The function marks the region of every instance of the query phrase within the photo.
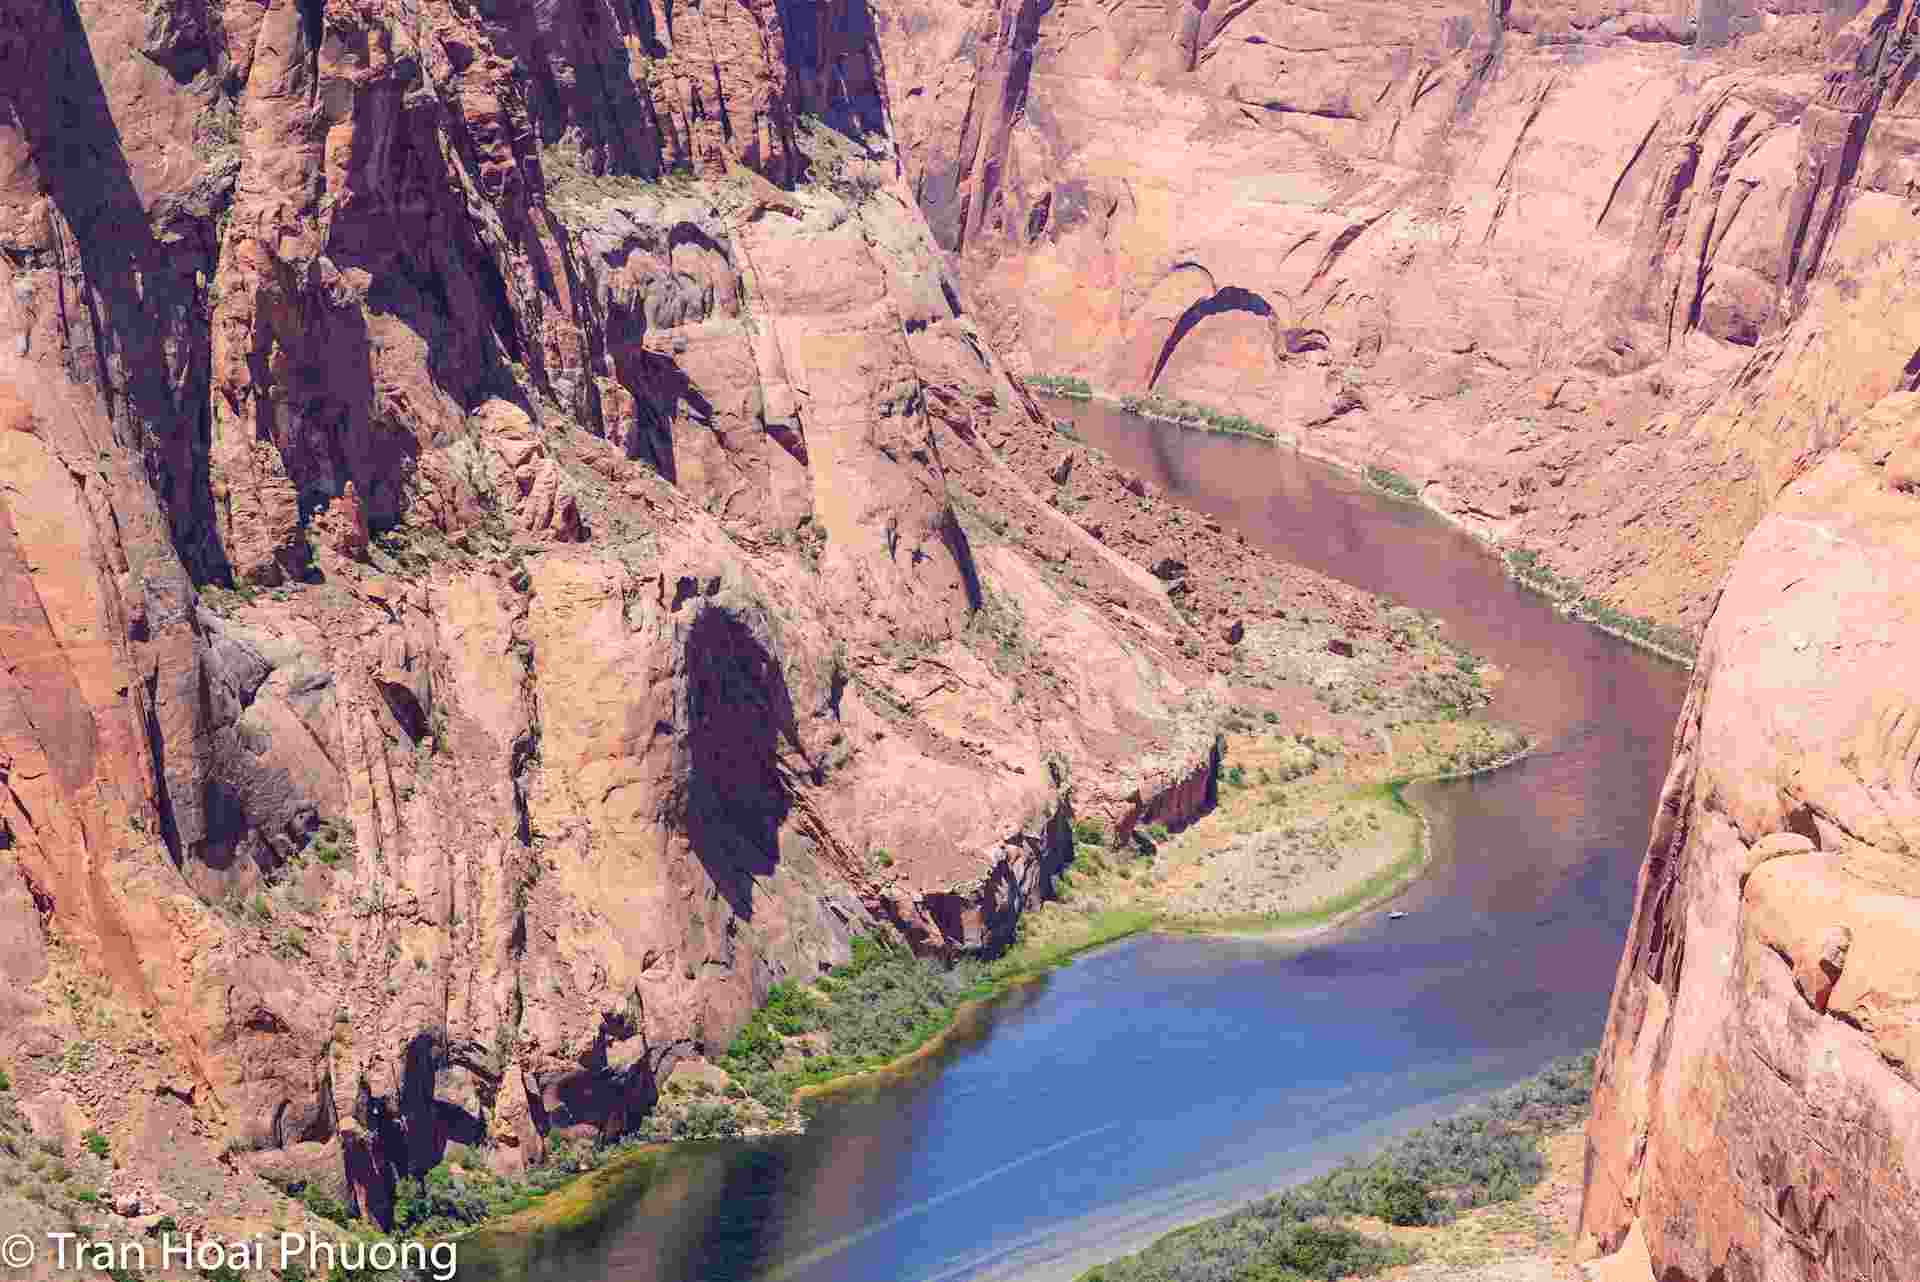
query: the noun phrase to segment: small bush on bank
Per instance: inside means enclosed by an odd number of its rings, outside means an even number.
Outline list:
[[[1108,839],[1108,833],[1105,824],[1098,819],[1084,817],[1073,820],[1072,828],[1075,844],[1098,845],[1105,845]]]
[[[744,1079],[746,1090],[757,1098],[784,1098],[793,1086],[886,1062],[913,1049],[945,1024],[983,976],[978,962],[964,961],[949,967],[888,948],[878,940],[864,935],[853,940],[852,957],[820,981],[817,993],[790,981],[773,987],[767,1000],[729,1046],[720,1062],[729,1072]],[[815,1032],[826,1034],[826,1049],[802,1048],[804,1068],[781,1071],[775,1088],[763,1081],[777,1069],[788,1049],[785,1039]]]
[[[1520,1197],[1538,1183],[1547,1169],[1541,1137],[1577,1122],[1587,1114],[1595,1056],[1591,1052],[1549,1065],[1538,1074],[1457,1115],[1409,1131],[1366,1160],[1349,1161],[1325,1175],[1224,1216],[1167,1234],[1142,1252],[1089,1270],[1079,1282],[1302,1282],[1367,1276],[1409,1261],[1411,1252],[1339,1225],[1341,1219],[1370,1215],[1400,1225],[1447,1223],[1463,1209]]]
[[[1162,419],[1181,425],[1218,433],[1244,435],[1269,440],[1277,440],[1277,434],[1269,427],[1240,415],[1223,413],[1198,404],[1160,396],[1126,396],[1121,399],[1122,407],[1129,412]]]
[[[1580,581],[1559,574],[1541,562],[1539,553],[1532,549],[1515,549],[1507,552],[1507,563],[1515,578],[1560,604],[1574,617],[1595,623],[1621,634],[1682,656],[1690,660],[1697,657],[1697,642],[1687,630],[1625,612],[1590,594]]]
[[[1031,387],[1046,393],[1076,400],[1091,400],[1092,388],[1086,380],[1071,376],[1035,374],[1027,376],[1024,381]]]
[[[1368,465],[1365,475],[1368,481],[1378,488],[1402,497],[1411,498],[1418,497],[1419,487],[1408,478],[1394,470],[1376,465]]]

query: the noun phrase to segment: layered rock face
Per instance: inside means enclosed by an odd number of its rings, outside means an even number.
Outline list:
[[[301,3],[52,4],[0,3],[0,886],[11,1087],[44,1136],[111,1135],[121,1183],[197,1192],[208,1224],[264,1222],[274,1204],[250,1172],[319,1183],[383,1218],[396,1180],[426,1170],[453,1140],[483,1146],[503,1168],[537,1158],[552,1134],[618,1134],[645,1112],[676,1062],[723,1044],[772,983],[844,959],[853,935],[880,932],[936,955],[1001,948],[1067,853],[1074,810],[1129,825],[1187,818],[1212,800],[1218,706],[1234,697],[1337,734],[1312,691],[1283,679],[1226,685],[1244,623],[1311,612],[1391,668],[1390,621],[1371,597],[1269,563],[1078,451],[1060,479],[1062,440],[1005,372],[899,176],[873,22],[860,4],[501,9]],[[1092,496],[1127,523],[1119,551],[1061,511]],[[1171,546],[1197,567],[1231,567],[1231,591],[1149,571]]]
[[[1561,569],[1637,612],[1702,623],[1714,583],[1808,444],[1806,426],[1750,396],[1705,409],[1732,379],[1750,384],[1772,370],[1780,337],[1833,257],[1897,241],[1911,195],[1904,7],[1881,0],[1665,0],[1655,3],[1368,0],[1347,4],[1048,5],[1012,0],[982,9],[900,0],[882,27],[896,114],[915,193],[1015,366],[1082,377],[1118,392],[1168,394],[1243,412],[1319,451],[1412,474],[1432,501],[1488,534],[1541,548]],[[1871,367],[1897,380],[1920,340],[1911,313],[1861,312]],[[1843,418],[1888,389],[1858,391],[1836,372],[1821,413]]]
[[[1914,697],[1920,678],[1912,669],[1920,611],[1911,562],[1920,534],[1920,504],[1910,472],[1920,420],[1920,398],[1901,392],[1787,491],[1748,541],[1721,597],[1678,735],[1616,992],[1590,1130],[1584,1227],[1601,1249],[1620,1241],[1637,1221],[1660,1279],[1904,1278],[1920,1238],[1920,1189],[1907,1156],[1920,1141],[1920,1090],[1913,1079],[1916,1019],[1920,1014],[1920,881]]]
[[[1810,230],[1780,295],[1792,318],[1699,415],[1697,431],[1729,442],[1773,437],[1778,490],[1720,586],[1654,828],[1612,1006],[1591,1124],[1582,1229],[1595,1249],[1642,1245],[1659,1279],[1870,1279],[1907,1277],[1920,1236],[1910,1152],[1920,1120],[1911,1039],[1917,996],[1913,923],[1920,912],[1913,735],[1916,522],[1920,400],[1913,391],[1912,207],[1904,191],[1912,151],[1907,114],[1919,17],[1904,3],[1868,6],[1835,32],[1825,75],[1804,120],[1790,217]]]
[[[1654,835],[1611,1015],[1593,1123],[1583,1227],[1594,1250],[1644,1246],[1656,1277],[1676,1282],[1907,1277],[1920,1240],[1911,1162],[1920,1103],[1912,1078],[1915,940],[1913,708],[1916,374],[1914,87],[1920,20],[1911,1],[1601,3],[1040,5],[1011,0],[983,11],[907,1],[882,29],[911,180],[933,226],[1014,362],[1129,392],[1155,391],[1239,410],[1328,453],[1411,472],[1430,499],[1490,534],[1543,547],[1554,562],[1631,609],[1710,625]]]

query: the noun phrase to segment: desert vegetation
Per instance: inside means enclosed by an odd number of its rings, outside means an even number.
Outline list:
[[[1369,1276],[1415,1259],[1420,1247],[1353,1223],[1376,1220],[1387,1226],[1440,1226],[1475,1208],[1518,1199],[1530,1191],[1548,1170],[1543,1139],[1579,1122],[1586,1115],[1595,1055],[1589,1053],[1556,1062],[1532,1077],[1450,1117],[1417,1128],[1392,1141],[1368,1158],[1348,1161],[1327,1174],[1226,1215],[1170,1233],[1139,1253],[1088,1271],[1079,1282],[1304,1282]]]
[[[1417,498],[1419,494],[1419,487],[1403,474],[1380,465],[1368,465],[1364,473],[1366,480],[1377,489],[1396,496],[1406,498]]]
[[[1272,441],[1279,437],[1273,429],[1241,415],[1224,413],[1199,404],[1161,396],[1129,396],[1121,397],[1121,407],[1133,413],[1174,423],[1181,426],[1223,434],[1244,435]]]
[[[1506,562],[1513,577],[1559,604],[1569,614],[1656,649],[1690,661],[1697,657],[1697,642],[1688,630],[1626,612],[1593,595],[1577,580],[1557,573],[1541,562],[1538,551],[1530,549],[1511,549],[1506,554]]]
[[[1076,858],[1056,883],[1059,902],[1040,907],[1031,929],[1044,932],[1059,915],[1126,908],[1148,909],[1161,928],[1196,930],[1300,931],[1319,928],[1391,895],[1423,867],[1427,855],[1422,821],[1401,792],[1411,779],[1472,773],[1510,760],[1526,749],[1524,738],[1502,727],[1466,720],[1386,722],[1370,737],[1353,745],[1331,736],[1287,732],[1275,723],[1236,712],[1229,719],[1215,809],[1177,832],[1142,824],[1124,850],[1077,831]]]
[[[795,1092],[888,1065],[919,1050],[948,1027],[961,1007],[1050,969],[1088,947],[1135,932],[1152,922],[1152,914],[1138,910],[1102,913],[1084,920],[1082,929],[1042,940],[1024,938],[997,961],[964,958],[949,962],[918,956],[871,935],[854,939],[851,959],[810,984],[789,981],[778,984],[718,1059],[732,1081],[722,1094],[733,1099],[753,1099],[769,1110],[786,1109]]]
[[[1093,393],[1090,384],[1084,379],[1072,376],[1036,374],[1026,376],[1024,380],[1028,386],[1045,394],[1075,400],[1091,400]]]

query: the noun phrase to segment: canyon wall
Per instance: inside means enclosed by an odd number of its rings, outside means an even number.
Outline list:
[[[881,27],[910,181],[989,329],[1019,368],[1080,376],[1114,392],[1176,396],[1247,414],[1314,451],[1410,473],[1428,499],[1491,537],[1526,546],[1625,608],[1704,629],[1704,644],[1646,861],[1601,1061],[1581,1223],[1588,1251],[1642,1250],[1661,1282],[1904,1278],[1920,1242],[1913,1152],[1920,1109],[1913,1079],[1915,866],[1915,549],[1920,546],[1920,298],[1915,297],[1920,19],[1911,0],[1391,3],[998,4],[972,9],[902,0]]]
[[[1060,436],[1003,366],[907,189],[888,128],[887,70],[864,5],[391,6],[375,0],[0,1],[0,905],[8,1035],[0,1090],[38,1140],[74,1155],[86,1130],[111,1141],[106,1202],[211,1231],[265,1224],[284,1205],[271,1188],[313,1183],[384,1219],[395,1187],[461,1141],[510,1170],[540,1158],[552,1136],[616,1136],[648,1111],[675,1064],[720,1048],[773,983],[845,960],[853,936],[877,932],[935,956],[1002,949],[1071,849],[1071,817],[1180,823],[1212,801],[1220,715],[1229,704],[1331,735],[1347,728],[1316,691],[1237,653],[1246,626],[1334,630],[1361,650],[1350,679],[1417,705],[1453,656],[1411,651],[1378,600],[1263,558]]]
[[[1789,281],[1794,316],[1697,418],[1701,430],[1732,439],[1770,423],[1783,453],[1771,476],[1781,485],[1719,586],[1643,868],[1598,1072],[1581,1227],[1589,1249],[1643,1248],[1662,1282],[1902,1278],[1920,1244],[1920,1186],[1907,1159],[1920,1135],[1912,1034],[1920,1002],[1913,923],[1920,918],[1914,712],[1920,498],[1920,397],[1914,391],[1913,207],[1905,175],[1915,165],[1909,98],[1920,16],[1908,2],[1871,5],[1837,32],[1796,163],[1795,216],[1817,230],[1822,258]]]
[[[1913,656],[1920,641],[1920,588],[1910,566],[1920,539],[1920,397],[1898,392],[1787,489],[1748,541],[1720,597],[1678,733],[1676,757],[1659,806],[1597,1076],[1582,1226],[1592,1249],[1607,1250],[1637,1234],[1663,1282],[1905,1278],[1920,1237],[1920,1184],[1908,1159],[1920,1137],[1914,1038],[1920,1011],[1920,871]]]
[[[1315,451],[1408,473],[1432,502],[1489,536],[1539,549],[1556,567],[1627,609],[1697,628],[1740,543],[1809,446],[1806,423],[1761,398],[1722,395],[1767,377],[1787,328],[1837,253],[1856,258],[1901,237],[1912,197],[1905,53],[1895,6],[1861,0],[1510,0],[1083,4],[1009,0],[976,8],[896,0],[880,30],[909,180],[991,332],[1018,368],[1080,376],[1115,393],[1171,395],[1242,413]],[[1911,312],[1874,312],[1863,389],[1839,375],[1809,393],[1825,419],[1843,419],[1901,380],[1920,333]]]

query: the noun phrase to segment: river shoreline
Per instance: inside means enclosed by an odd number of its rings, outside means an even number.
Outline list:
[[[1051,1022],[1034,1025],[1031,1021],[1038,1015],[1044,1021],[1092,1021],[1096,1035],[1126,1036],[1130,1023],[1114,1024],[1115,1014],[1103,1019],[1083,1007],[1091,994],[1105,992],[1120,999],[1106,1003],[1109,1011],[1125,1012],[1127,999],[1119,994],[1146,991],[1141,987],[1121,987],[1142,980],[1161,996],[1162,1004],[1154,1010],[1196,1010],[1203,1014],[1199,1020],[1156,1015],[1147,1021],[1151,1027],[1166,1026],[1173,1031],[1164,1044],[1178,1051],[1204,1042],[1212,1026],[1207,1021],[1215,1009],[1233,1012],[1236,1028],[1263,1039],[1260,1044],[1284,1048],[1291,1027],[1315,1030],[1322,1037],[1347,1038],[1351,1028],[1356,1039],[1350,1056],[1353,1062],[1321,1065],[1321,1072],[1359,1073],[1364,1078],[1370,1072],[1430,1073],[1431,1069],[1417,1058],[1404,1067],[1380,1070],[1380,1064],[1400,1062],[1401,1049],[1394,1042],[1398,1026],[1391,1019],[1369,1020],[1354,1012],[1369,1009],[1369,1001],[1383,1009],[1404,1010],[1409,1018],[1441,1028],[1440,1038],[1457,1035],[1459,1028],[1478,1029],[1478,1023],[1463,1023],[1483,1016],[1486,998],[1481,980],[1456,993],[1453,975],[1469,973],[1434,958],[1452,959],[1455,948],[1470,948],[1472,941],[1457,941],[1448,928],[1455,905],[1474,911],[1498,902],[1504,869],[1533,866],[1524,858],[1510,858],[1507,845],[1488,841],[1489,821],[1498,820],[1504,825],[1511,816],[1535,814],[1529,801],[1515,806],[1505,794],[1529,790],[1533,775],[1528,783],[1490,785],[1483,801],[1478,790],[1400,798],[1414,821],[1390,823],[1391,843],[1383,843],[1377,835],[1363,863],[1343,840],[1338,843],[1347,872],[1360,874],[1341,893],[1350,893],[1353,887],[1364,887],[1358,902],[1343,904],[1326,919],[1303,926],[1290,923],[1275,924],[1272,913],[1242,920],[1216,915],[1195,920],[1166,912],[1140,912],[1134,919],[1105,918],[1113,930],[1093,931],[1103,911],[1116,912],[1115,900],[1104,894],[1107,887],[1122,884],[1101,880],[1110,874],[1094,872],[1096,849],[1114,864],[1114,875],[1124,866],[1137,877],[1172,868],[1177,874],[1187,854],[1199,854],[1212,843],[1213,837],[1185,837],[1186,845],[1163,846],[1158,864],[1134,860],[1130,848],[1082,845],[1080,863],[1069,865],[1072,877],[1063,879],[1063,887],[1071,885],[1062,905],[1046,904],[1046,912],[1035,909],[1036,928],[1022,943],[1040,946],[1026,964],[992,977],[992,991],[960,994],[942,1022],[908,1050],[887,1061],[820,1081],[800,1084],[789,1097],[797,1101],[844,1095],[844,1100],[816,1113],[809,1108],[809,1131],[814,1135],[780,1140],[768,1146],[768,1152],[743,1158],[720,1158],[734,1164],[726,1169],[747,1172],[774,1169],[782,1182],[780,1187],[811,1188],[799,1172],[805,1168],[794,1168],[791,1174],[783,1164],[791,1153],[813,1153],[807,1145],[824,1143],[821,1153],[866,1152],[865,1145],[890,1153],[889,1144],[903,1153],[915,1151],[931,1137],[904,1135],[905,1126],[895,1123],[896,1095],[901,1101],[922,1099],[940,1100],[940,1107],[956,1110],[951,1116],[971,1119],[971,1127],[956,1123],[955,1136],[982,1135],[977,1082],[951,1089],[939,1084],[950,1075],[947,1065],[928,1063],[944,1051],[952,1053],[957,1041],[972,1064],[972,1057],[981,1056],[980,1064],[996,1072],[1012,1074],[1006,1080],[1028,1081],[1031,1093],[1036,1083],[1052,1080],[1045,1063],[1034,1061],[1031,1032],[1025,1043],[1017,1036],[1000,1046],[991,1031],[1010,1021],[1013,1027],[1052,1028]],[[668,1184],[646,1194],[644,1202],[635,1202],[634,1174],[646,1170],[648,1156],[659,1162],[662,1173],[677,1169],[684,1158],[692,1170],[713,1170],[716,1154],[750,1153],[754,1146],[720,1141],[719,1143],[680,1143],[623,1144],[608,1154],[603,1165],[553,1189],[538,1203],[517,1214],[481,1224],[467,1231],[498,1242],[508,1252],[546,1250],[536,1244],[577,1234],[590,1243],[611,1230],[617,1241],[652,1241],[656,1234],[674,1234],[674,1241],[734,1241],[734,1211],[715,1219],[718,1228],[688,1230],[684,1235],[672,1226],[673,1217],[682,1214]],[[1367,480],[1364,492],[1356,487],[1334,484],[1327,487],[1324,502],[1337,514],[1349,506],[1364,513],[1374,494],[1419,504],[1439,513],[1448,526],[1474,535],[1473,546],[1445,540],[1454,546],[1453,559],[1479,594],[1479,609],[1518,612],[1516,616],[1541,629],[1543,637],[1557,638],[1557,646],[1533,653],[1564,653],[1600,670],[1607,691],[1604,707],[1614,707],[1625,696],[1615,693],[1616,672],[1637,677],[1640,673],[1669,672],[1660,682],[1678,681],[1665,666],[1638,663],[1607,647],[1581,647],[1559,625],[1532,621],[1577,618],[1571,611],[1539,609],[1538,596],[1559,604],[1556,594],[1526,580],[1506,554],[1501,557],[1503,573],[1496,575],[1475,549],[1498,544],[1419,497],[1396,494],[1350,461],[1302,448],[1295,442],[1295,454]],[[1076,969],[1075,978],[1064,977],[1045,988],[993,1012],[995,1002],[1015,990],[1028,989],[1037,978],[1100,950],[1108,944],[1145,934],[1272,939],[1282,944],[1348,933],[1353,937],[1353,958],[1343,952],[1344,965],[1363,977],[1364,988],[1341,978],[1330,980],[1320,968],[1325,962],[1287,961],[1293,949],[1277,947],[1271,961],[1254,961],[1260,950],[1235,955],[1234,966],[1280,977],[1279,982],[1263,979],[1253,989],[1247,981],[1234,981],[1250,992],[1238,996],[1239,1006],[1212,1007],[1210,990],[1201,990],[1201,1000],[1194,1004],[1164,1000],[1168,992],[1187,994],[1190,989],[1179,966],[1167,967],[1160,950],[1197,947],[1198,945],[1142,943],[1140,956],[1146,960],[1136,960],[1133,948],[1105,954],[1109,960]],[[1581,686],[1563,698],[1565,686],[1547,685],[1552,711],[1572,714],[1540,722],[1544,731],[1517,749],[1469,769],[1422,770],[1422,767],[1443,763],[1452,742],[1423,735],[1422,745],[1409,752],[1404,745],[1412,741],[1389,741],[1378,756],[1371,749],[1334,748],[1335,757],[1321,749],[1323,762],[1335,761],[1350,750],[1361,754],[1351,758],[1356,771],[1365,771],[1374,788],[1392,766],[1395,755],[1408,774],[1391,782],[1403,786],[1499,773],[1535,754],[1542,743],[1554,744],[1554,756],[1566,759],[1542,774],[1543,786],[1565,789],[1569,782],[1590,779],[1590,771],[1582,767],[1590,750],[1585,743],[1595,736],[1584,719],[1600,706],[1581,702]],[[893,1226],[902,1218],[973,1184],[952,1185],[948,1176],[929,1164],[916,1185],[903,1182],[896,1201],[877,1203],[874,1210],[859,1209],[859,1215],[840,1215],[841,1231],[851,1235],[833,1239],[835,1249],[855,1250],[851,1244],[865,1241],[865,1265],[877,1259],[905,1261],[919,1250],[922,1239]],[[1062,1143],[1081,1142],[1083,1136],[1097,1136],[1110,1116],[1097,1111],[1097,1106],[1081,1107],[1078,1101],[1092,1083],[1061,1095],[1056,1081],[1051,1095],[1043,1089],[1031,1097],[1047,1101],[1044,1121],[1060,1126],[1085,1126],[1093,1130],[1073,1131]],[[1055,1164],[1050,1147],[1025,1152],[1015,1147],[976,1141],[969,1146],[957,1140],[947,1146],[965,1154],[967,1164],[948,1169],[962,1173],[997,1167],[995,1161],[1034,1162],[1036,1178]],[[1625,906],[1600,897],[1605,891],[1588,889],[1589,878],[1582,882],[1567,879],[1564,869],[1549,868],[1548,875],[1560,878],[1553,893],[1579,910],[1570,920],[1577,923],[1596,920],[1610,927]],[[1355,930],[1355,923],[1428,879],[1436,888],[1431,904],[1422,898],[1423,911],[1411,915],[1402,932],[1382,926]],[[1309,914],[1341,895],[1319,895],[1330,883],[1311,879],[1293,882],[1293,901],[1281,900],[1280,908]],[[1244,1073],[1216,1089],[1222,1097],[1246,1102],[1266,1099],[1272,1073],[1257,1073],[1257,1084]],[[1197,1097],[1181,1116],[1202,1118],[1208,1127],[1222,1127],[1221,1136],[1242,1134],[1249,1123],[1233,1108],[1230,1118],[1214,1118]],[[1270,1150],[1293,1161],[1288,1120],[1298,1109],[1273,1111],[1278,1120],[1261,1120],[1262,1134],[1272,1130],[1278,1137]],[[1623,833],[1609,848],[1635,853],[1635,847],[1643,847],[1645,800],[1631,800],[1634,832]],[[1352,999],[1354,989],[1361,997],[1354,1008],[1342,1003],[1331,1024],[1319,1012],[1320,998],[1339,982],[1343,996]],[[1248,1183],[1246,1193],[1235,1192],[1218,1206],[1241,1205],[1284,1183],[1269,1176],[1261,1183]],[[1176,1158],[1157,1158],[1177,1179],[1185,1171],[1178,1163],[1179,1145],[1161,1140],[1159,1150],[1144,1144],[1136,1146],[1141,1157],[1167,1148]],[[1248,780],[1259,774],[1259,788],[1230,794],[1227,781],[1222,779],[1222,800],[1225,802],[1229,794],[1252,800],[1269,786],[1264,772],[1254,769],[1256,757],[1247,761]],[[1410,975],[1408,993],[1380,993],[1381,976],[1396,975],[1395,967],[1405,967]],[[1134,889],[1146,895],[1177,889],[1185,874],[1181,872],[1170,885],[1157,878],[1137,881]],[[1198,1131],[1191,1119],[1179,1129],[1190,1137],[1188,1147],[1203,1142],[1211,1154],[1216,1142],[1213,1130]],[[1518,946],[1514,940],[1530,939],[1529,930],[1540,933],[1531,921],[1514,923],[1514,933],[1502,936],[1502,949]],[[1522,1041],[1463,1041],[1461,1045],[1477,1048],[1482,1045],[1496,1046],[1503,1055],[1530,1053],[1520,1049]],[[1367,1109],[1398,1108],[1401,1099],[1418,1096],[1424,1086],[1412,1084],[1390,1097],[1387,1106],[1368,1102]],[[1256,904],[1231,899],[1231,887],[1215,901],[1218,913]],[[1566,947],[1566,927],[1555,927],[1551,952],[1541,954],[1558,958]],[[1314,1083],[1287,1087],[1318,1108],[1322,1095],[1311,1093]],[[1592,620],[1581,620],[1643,649],[1657,649]],[[1413,1045],[1426,1054],[1433,1047],[1451,1045],[1425,1032]],[[985,1130],[1004,1123],[1006,1100],[994,1104]],[[1594,1034],[1581,1020],[1562,1021],[1579,1030],[1576,1044],[1589,1044]],[[1231,434],[1165,418],[1183,431],[1205,435]],[[711,1257],[700,1276],[747,1277],[747,1271],[714,1270]],[[1535,591],[1525,599],[1502,586],[1502,580],[1518,580]],[[794,1202],[817,1213],[824,1204],[830,1213],[839,1214],[837,1204],[808,1201],[803,1195]],[[1282,822],[1301,829],[1299,800],[1290,800],[1291,809]],[[1569,795],[1613,797],[1620,790],[1596,790],[1590,785]],[[1446,839],[1450,851],[1472,852],[1438,860],[1435,842]],[[1024,1212],[1017,1204],[1003,1208],[1009,1225],[1018,1225]],[[1337,773],[1324,778],[1317,798],[1343,783]],[[881,1251],[868,1241],[870,1235],[888,1234],[888,1245]],[[802,1270],[810,1281],[828,1275],[810,1263]],[[1077,1151],[1061,1163],[1077,1172],[1083,1158]],[[1167,1223],[1170,1228],[1191,1218],[1175,1208]],[[1105,1251],[1125,1248],[1108,1244],[1105,1237],[1094,1235],[1098,1240],[1093,1249]],[[1248,832],[1238,818],[1218,831]],[[1410,826],[1418,833],[1411,852],[1406,850]],[[1578,734],[1570,739],[1562,735],[1561,728],[1578,727]],[[1285,783],[1293,777],[1276,770],[1274,783]],[[1631,798],[1639,798],[1642,786],[1635,783],[1627,791]],[[1181,1071],[1214,1071],[1195,1062]],[[1657,787],[1657,770],[1650,774],[1644,788]],[[1673,715],[1664,705],[1659,710],[1662,725]],[[623,1219],[641,1216],[628,1228],[616,1227]],[[1372,961],[1372,966],[1353,967],[1354,957]],[[1533,666],[1523,660],[1507,659],[1506,666]],[[1185,1064],[1178,1053],[1165,1057],[1175,1064]],[[1630,748],[1647,737],[1643,734],[1626,742]],[[1367,886],[1368,875],[1379,877],[1379,885]],[[1334,1054],[1334,1045],[1323,1040],[1319,1045]],[[1073,1039],[1063,1044],[1063,1053],[1071,1052]],[[1307,950],[1306,958],[1320,957],[1318,950]],[[1342,1123],[1358,1132],[1358,1121]],[[1311,983],[1292,982],[1298,977],[1310,977]],[[1372,1115],[1355,1108],[1355,1118]],[[1533,991],[1515,989],[1519,996],[1529,996]],[[702,1212],[686,1210],[698,1222]],[[844,1147],[849,1137],[859,1148]],[[1678,656],[1664,653],[1661,657],[1674,661]],[[1551,838],[1558,830],[1540,830]],[[560,1277],[550,1269],[542,1277]],[[1390,522],[1400,519],[1389,514],[1382,518]],[[1529,977],[1530,985],[1547,981]],[[1305,740],[1308,750],[1315,746],[1311,738]],[[912,1269],[903,1263],[901,1277]],[[1216,459],[1231,457],[1216,450]],[[1114,398],[1100,397],[1107,404],[1114,404]],[[1286,1063],[1284,1054],[1272,1062]],[[1116,1200],[1117,1208],[1132,1204]],[[1215,1091],[1199,1092],[1210,1099]],[[1252,1064],[1259,1056],[1242,1058]],[[1116,1074],[1125,1068],[1108,1066]],[[673,1274],[678,1282],[685,1282],[681,1274]],[[1375,588],[1376,591],[1392,591],[1390,587]],[[970,1193],[970,1196],[986,1197],[985,1193]],[[1476,560],[1485,568],[1473,569]],[[1528,1030],[1529,1039],[1539,1034]],[[1180,951],[1169,955],[1184,958]],[[961,1079],[970,1076],[965,1072],[958,1074]]]
[[[1485,776],[1518,764],[1535,752],[1536,744],[1524,741],[1518,750],[1473,769],[1406,776],[1389,782],[1398,800],[1418,821],[1416,845],[1407,858],[1375,876],[1384,883],[1376,890],[1368,890],[1360,902],[1339,907],[1331,916],[1308,925],[1275,924],[1271,915],[1233,920],[1141,912],[1137,919],[1100,930],[1081,941],[1044,952],[990,981],[992,989],[958,1003],[942,1026],[911,1049],[885,1062],[794,1088],[793,1103],[855,1089],[904,1074],[941,1051],[964,1030],[965,1021],[1018,988],[1030,985],[1096,950],[1137,936],[1154,933],[1295,942],[1324,939],[1395,900],[1413,886],[1433,862],[1432,823],[1424,809],[1401,791],[1415,785]],[[463,1238],[496,1233],[550,1233],[585,1223],[627,1187],[624,1180],[611,1178],[643,1160],[669,1155],[682,1145],[750,1140],[781,1132],[745,1133],[733,1140],[654,1141],[637,1145],[539,1197],[534,1204],[501,1219],[480,1222],[458,1235]],[[1369,885],[1370,878],[1292,916],[1311,915]]]
[[[1285,449],[1362,480],[1372,491],[1394,500],[1417,505],[1438,515],[1447,524],[1465,533],[1498,556],[1508,578],[1551,602],[1561,614],[1690,671],[1696,666],[1695,658],[1597,619],[1579,610],[1573,602],[1524,576],[1513,561],[1515,549],[1479,527],[1459,517],[1426,497],[1427,485],[1410,495],[1383,485],[1372,476],[1370,469],[1378,465],[1358,461],[1333,451],[1308,445],[1301,437],[1271,428],[1271,436],[1217,427],[1127,406],[1122,398],[1100,389],[1071,395],[1033,383],[1022,384],[1036,396],[1078,403],[1097,403],[1148,421],[1165,423],[1183,430],[1264,442],[1276,449]]]

